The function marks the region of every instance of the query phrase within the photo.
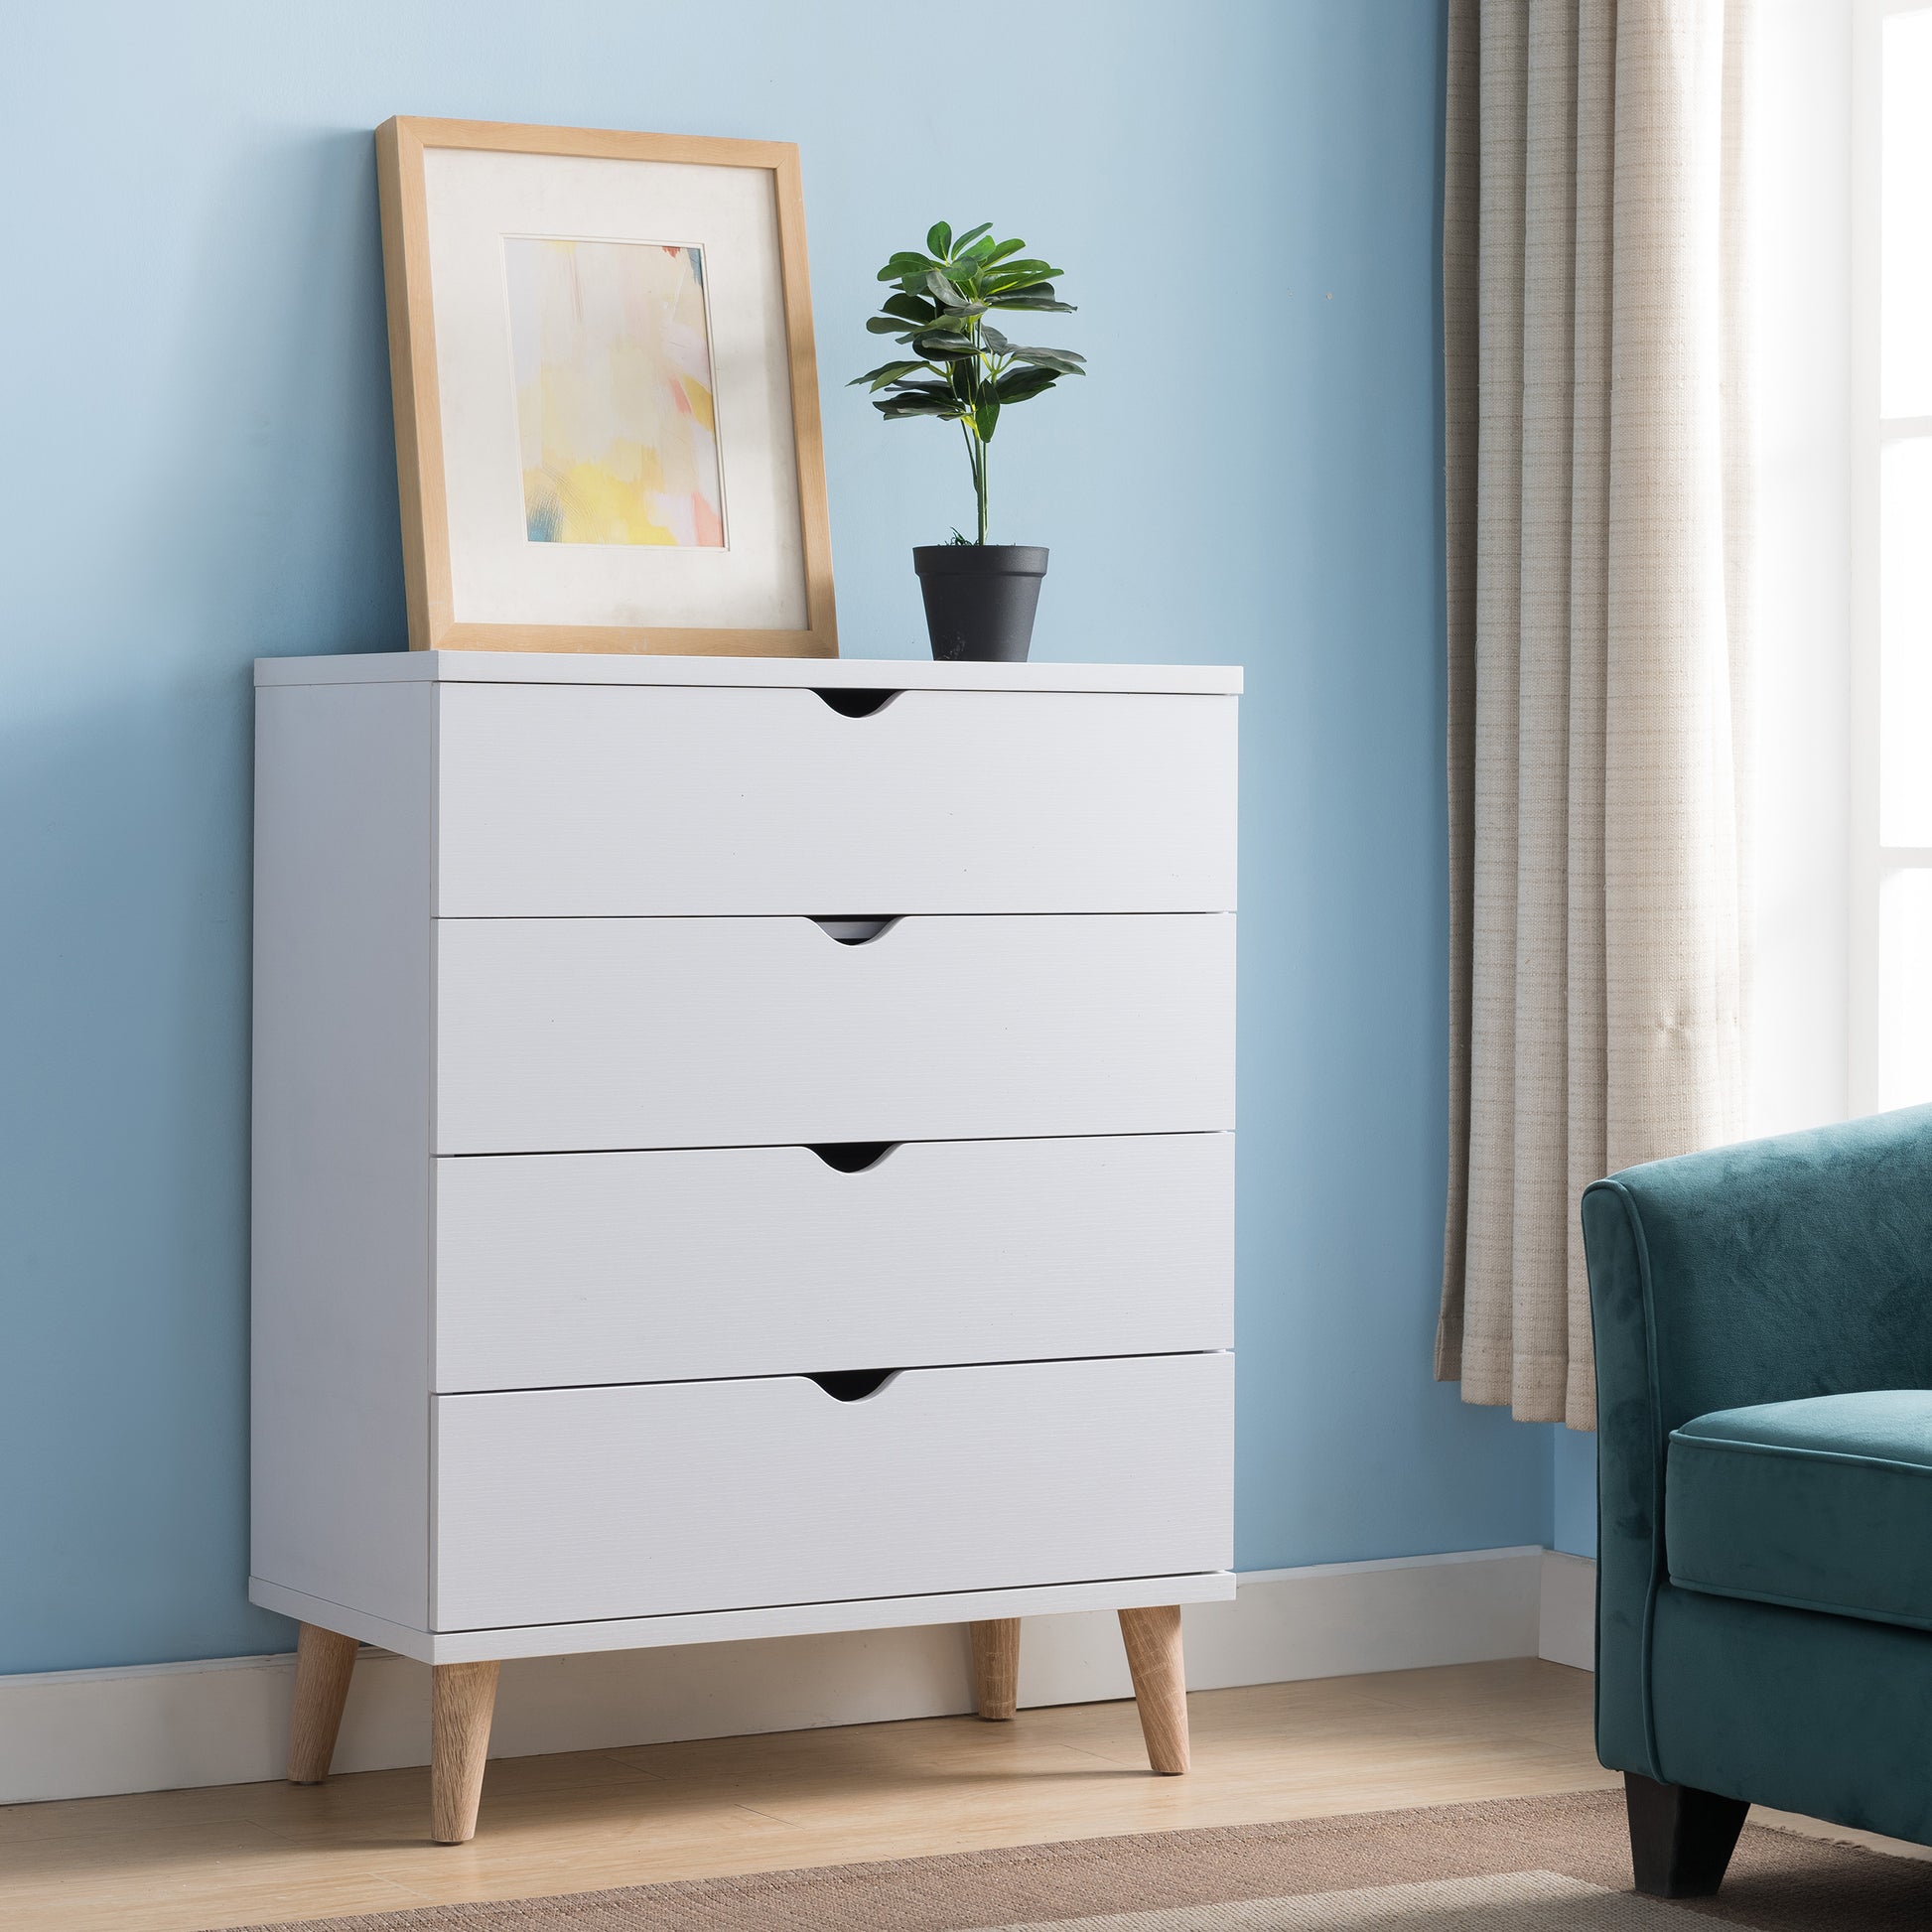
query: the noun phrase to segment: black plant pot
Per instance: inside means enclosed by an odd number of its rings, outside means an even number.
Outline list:
[[[1021,662],[1027,659],[1041,580],[1047,567],[1048,549],[1032,545],[955,545],[915,546],[912,554],[923,597],[934,659]]]

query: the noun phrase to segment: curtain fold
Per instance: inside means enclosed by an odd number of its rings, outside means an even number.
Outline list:
[[[1633,1163],[1737,1138],[1743,1122],[1744,905],[1751,489],[1744,187],[1751,0],[1451,0],[1447,76],[1444,242],[1450,871],[1450,1170],[1437,1373],[1474,1402],[1509,1405],[1519,1418],[1594,1427],[1593,1363],[1577,1199],[1587,1180]]]

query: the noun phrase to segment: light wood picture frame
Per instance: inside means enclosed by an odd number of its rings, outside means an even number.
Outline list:
[[[410,647],[836,657],[836,622],[799,160],[788,143],[395,117],[375,133]],[[648,495],[633,463],[611,496],[574,488],[582,476],[609,484],[608,470],[555,467],[551,427],[583,421],[602,369],[528,372],[560,340],[547,291],[567,286],[574,316],[639,314],[631,290],[582,297],[578,275],[650,276],[650,315],[669,314],[661,290],[677,275],[678,343],[709,382],[671,372],[654,407],[675,433],[682,494],[674,494],[652,447],[640,459],[666,493]]]

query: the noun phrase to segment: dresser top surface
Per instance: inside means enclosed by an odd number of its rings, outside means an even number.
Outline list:
[[[1235,696],[1244,688],[1240,666],[1136,664],[937,662],[928,659],[655,656],[595,653],[429,650],[257,658],[254,668],[255,686],[410,682],[722,686],[882,690],[1035,691]]]

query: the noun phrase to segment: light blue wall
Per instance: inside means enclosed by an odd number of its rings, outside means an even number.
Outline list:
[[[1552,1547],[1570,1554],[1594,1558],[1597,1550],[1596,1435],[1574,1432],[1560,1427],[1552,1430],[1553,1487]]]
[[[14,9],[0,96],[9,294],[0,315],[7,393],[0,597],[0,1670],[95,1666],[280,1648],[288,1627],[244,1604],[248,665],[254,654],[396,648],[404,636],[370,128],[394,111],[793,138],[803,149],[842,627],[849,652],[897,655],[922,647],[906,551],[965,515],[959,456],[930,425],[884,428],[840,380],[868,363],[875,264],[940,214],[1015,228],[1063,262],[1091,379],[1008,419],[996,449],[996,534],[1053,546],[1037,645],[1041,655],[1246,663],[1239,1560],[1247,1568],[1546,1540],[1552,1507],[1549,1435],[1465,1408],[1428,1379],[1444,1164],[1444,868],[1437,274],[1440,0],[1036,1],[1002,27],[990,66],[950,11],[834,0],[591,0],[547,11],[497,0],[344,0],[298,8],[190,3]]]

